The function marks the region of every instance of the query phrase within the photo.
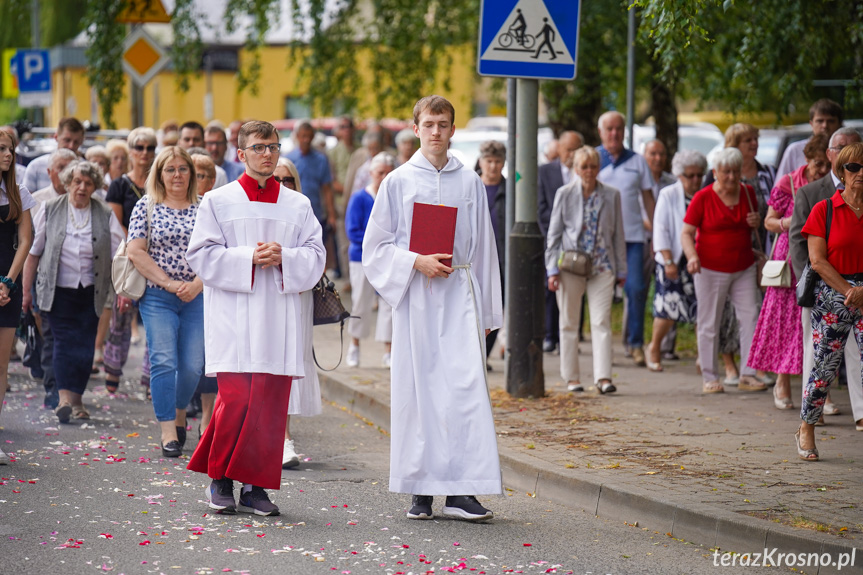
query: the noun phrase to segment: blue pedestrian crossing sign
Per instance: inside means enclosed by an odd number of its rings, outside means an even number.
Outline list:
[[[580,8],[580,0],[482,0],[479,37],[478,69],[479,75],[490,76],[568,80],[576,77],[577,45]]]

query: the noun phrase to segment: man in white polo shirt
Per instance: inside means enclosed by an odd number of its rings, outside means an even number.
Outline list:
[[[646,366],[643,348],[644,339],[645,308],[648,289],[648,279],[644,273],[643,252],[648,230],[645,225],[652,224],[655,202],[652,191],[653,181],[650,170],[644,157],[623,147],[625,118],[617,111],[610,111],[601,115],[598,121],[599,134],[602,144],[598,149],[601,162],[598,180],[619,190],[621,195],[621,205],[627,251],[627,274],[624,290],[627,297],[627,339],[624,343],[630,349],[636,365]],[[642,218],[642,204],[647,216],[647,223]]]

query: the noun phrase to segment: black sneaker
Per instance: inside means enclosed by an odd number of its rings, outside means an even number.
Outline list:
[[[412,519],[419,519],[424,520],[433,518],[433,512],[432,508],[433,500],[433,496],[419,495],[412,495],[412,507],[407,513],[407,518]]]
[[[216,510],[220,513],[230,515],[236,514],[237,509],[233,491],[233,480],[226,478],[218,480],[213,480],[207,490],[207,497],[210,508]]]
[[[280,515],[279,508],[269,500],[267,493],[263,488],[256,486],[252,486],[251,491],[245,491],[245,486],[241,489],[241,493],[237,509],[243,512],[252,513],[263,516],[276,516]]]
[[[485,508],[478,502],[475,496],[447,496],[445,504],[443,508],[443,515],[447,517],[472,521],[483,521],[493,519],[493,512]]]

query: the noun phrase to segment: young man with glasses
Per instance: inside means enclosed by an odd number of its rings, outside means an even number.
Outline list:
[[[226,514],[242,511],[264,516],[280,514],[278,507],[270,501],[264,489],[279,489],[282,465],[282,444],[272,440],[284,433],[293,377],[304,377],[301,292],[311,289],[322,275],[325,258],[320,225],[306,196],[287,192],[273,177],[279,157],[280,144],[276,128],[267,122],[252,121],[240,128],[238,155],[246,170],[238,180],[205,195],[200,205],[186,259],[205,285],[205,374],[217,377],[219,389],[213,417],[188,465],[189,470],[205,473],[214,480],[206,490],[210,508]],[[243,483],[238,501],[234,497],[233,481]]]

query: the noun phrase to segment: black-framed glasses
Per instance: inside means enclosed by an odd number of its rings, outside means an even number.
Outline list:
[[[288,176],[281,178],[273,176],[278,183],[287,187],[295,185],[296,181],[293,176]]]
[[[863,164],[853,162],[851,163],[847,163],[843,164],[843,169],[848,172],[852,173],[856,173],[863,169]]]
[[[157,150],[155,145],[134,145],[130,148],[138,152],[148,152],[153,153]]]
[[[244,151],[249,149],[253,150],[257,154],[262,154],[266,151],[270,151],[272,153],[279,153],[282,144],[275,143],[277,144],[257,144],[243,148]]]

